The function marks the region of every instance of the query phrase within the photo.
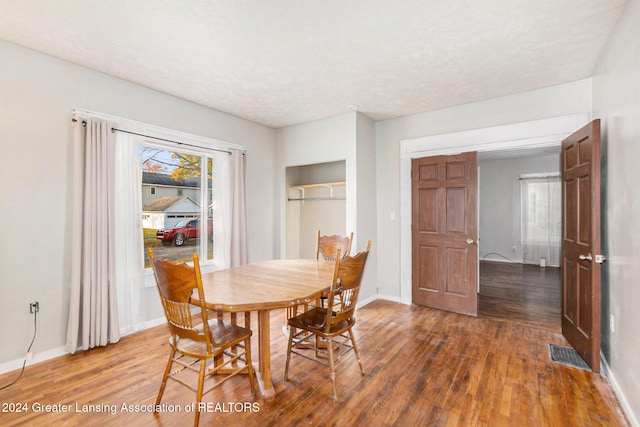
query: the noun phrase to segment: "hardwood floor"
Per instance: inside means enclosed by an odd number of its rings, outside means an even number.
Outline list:
[[[400,425],[447,426],[628,426],[606,378],[588,371],[550,362],[548,344],[567,345],[547,308],[548,292],[526,287],[529,279],[506,279],[507,273],[495,274],[494,284],[483,290],[478,318],[380,300],[359,309],[355,330],[367,375],[361,376],[353,354],[346,355],[336,363],[338,402],[333,402],[328,369],[293,355],[289,382],[282,379],[287,341],[280,330],[284,317],[283,311],[273,313],[272,373],[277,395],[274,402],[265,402],[260,395],[250,396],[247,378],[235,377],[204,398],[211,403],[210,411],[201,415],[200,425],[278,426],[319,425],[351,426],[355,425],[382,426]],[[29,366],[18,383],[0,393],[1,404],[26,403],[27,412],[0,412],[0,423],[5,426],[44,425],[89,426],[97,425],[158,426],[192,425],[194,415],[185,411],[194,399],[194,393],[175,383],[168,384],[163,400],[168,410],[156,416],[133,406],[130,413],[122,406],[154,404],[168,352],[166,327],[162,326],[123,338],[118,344]],[[511,319],[523,295],[536,307]],[[0,387],[14,379],[16,372],[0,376]],[[38,405],[52,405],[37,412]],[[254,352],[258,346],[254,332]],[[70,412],[50,412],[67,408]]]
[[[548,267],[544,268],[534,265],[516,264],[496,262],[480,262],[480,292],[478,296],[478,313],[480,317],[486,317],[501,320],[507,320],[533,326],[547,328],[554,332],[561,333],[560,317],[561,313],[561,286],[560,268]]]

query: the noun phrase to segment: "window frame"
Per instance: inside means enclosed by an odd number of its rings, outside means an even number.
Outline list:
[[[207,195],[209,191],[213,191],[209,187],[207,166],[209,161],[215,161],[215,156],[212,151],[220,150],[217,148],[209,149],[202,147],[187,146],[179,143],[166,141],[156,141],[151,135],[150,137],[138,136],[135,143],[137,148],[146,147],[165,151],[185,153],[184,154],[201,156],[200,196],[198,200],[200,207],[199,217],[208,218],[208,209],[209,203]],[[208,259],[207,253],[209,243],[208,239],[201,239],[198,252],[201,270],[204,273],[221,269],[222,267],[218,266],[213,259]],[[152,269],[143,267],[145,287],[155,287],[156,285]],[[209,231],[208,228],[208,221],[201,221],[201,235],[207,235]],[[186,261],[187,265],[192,265],[193,261]],[[215,226],[212,232],[215,233]],[[142,215],[142,211],[138,214]]]

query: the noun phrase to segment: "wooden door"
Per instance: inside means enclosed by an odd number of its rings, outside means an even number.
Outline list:
[[[595,120],[565,139],[562,143],[561,161],[562,179],[562,210],[563,214],[562,241],[562,334],[583,358],[595,373],[599,372],[600,346],[600,249],[600,120]]]
[[[473,316],[477,316],[477,186],[477,153],[474,152],[451,156],[437,156],[412,160],[412,302],[416,304]]]

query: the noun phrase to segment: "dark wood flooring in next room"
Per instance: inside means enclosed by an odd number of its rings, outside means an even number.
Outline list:
[[[497,262],[480,262],[480,290],[478,302],[478,313],[480,317],[505,320],[548,329],[557,333],[561,332],[560,318],[561,314],[561,286],[560,268],[547,267],[543,269],[536,265],[516,264]]]
[[[568,345],[559,332],[558,291],[552,280],[558,273],[552,269],[494,263],[482,263],[483,279],[479,318],[473,318],[443,311],[378,300],[358,309],[355,329],[366,375],[361,376],[353,355],[346,355],[336,363],[338,401],[333,403],[328,368],[300,358],[292,359],[288,381],[283,380],[286,340],[281,330],[284,319],[284,311],[274,312],[272,318],[272,377],[277,394],[274,402],[265,402],[260,395],[250,397],[247,379],[239,375],[205,397],[205,401],[216,403],[256,403],[247,411],[222,411],[203,413],[199,425],[244,426],[530,426],[541,427],[628,426],[617,400],[605,377],[550,361],[548,344]],[[116,344],[28,366],[21,381],[8,389],[0,391],[0,402],[26,403],[28,411],[0,413],[0,423],[4,426],[54,425],[77,426],[113,425],[140,426],[180,426],[193,424],[193,414],[182,411],[152,413],[122,411],[121,405],[148,405],[154,403],[168,353],[166,326],[162,325],[124,338]],[[162,402],[183,407],[193,402],[194,393],[174,383],[169,383]],[[33,403],[74,405],[72,412],[60,413],[33,410]],[[115,413],[75,411],[75,406],[92,405],[116,405]],[[16,377],[14,372],[0,375],[0,387]],[[253,351],[257,355],[257,336],[254,330]]]

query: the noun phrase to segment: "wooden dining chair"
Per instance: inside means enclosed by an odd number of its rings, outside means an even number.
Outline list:
[[[355,311],[365,265],[371,246],[371,241],[369,241],[366,250],[353,256],[341,257],[341,248],[337,251],[333,278],[325,307],[315,307],[288,320],[289,330],[289,337],[284,377],[287,381],[288,376],[291,354],[296,354],[329,367],[333,391],[333,400],[337,401],[337,396],[335,376],[335,361],[347,352],[353,350],[363,376],[364,371],[355,337],[352,329],[356,321]],[[314,344],[321,339],[326,341],[326,346],[321,347]]]
[[[349,236],[333,235],[321,235],[320,230],[317,229],[315,258],[316,260],[335,261],[338,251],[341,250],[342,257],[348,256],[350,253],[354,233],[352,231]],[[286,319],[293,317],[302,311],[308,311],[314,304],[323,306],[327,296],[323,296],[313,303],[308,303],[297,306],[291,307],[286,310]],[[283,331],[286,329],[283,325]]]
[[[341,253],[343,257],[349,256],[353,239],[353,232],[351,232],[349,236],[331,235],[321,235],[319,230],[317,230],[316,248],[316,252],[315,256],[316,260],[335,261],[338,249],[341,248]]]
[[[333,235],[321,235],[319,230],[317,230],[316,249],[316,254],[315,256],[316,260],[335,261],[339,249],[341,249],[341,255],[343,258],[350,255],[351,248],[354,233],[352,231],[349,236]],[[323,306],[327,296],[322,296],[318,302]]]
[[[169,342],[171,350],[156,401],[156,408],[160,404],[168,379],[174,380],[196,392],[195,427],[199,422],[199,404],[203,395],[232,377],[240,373],[248,373],[252,396],[255,395],[255,387],[254,372],[251,360],[251,330],[216,319],[209,320],[205,302],[198,255],[193,253],[193,267],[163,259],[156,259],[152,247],[148,251],[171,336]],[[212,385],[205,392],[204,387],[205,380],[214,376]],[[197,386],[193,387],[194,373],[197,374]],[[178,369],[172,369],[174,364],[180,365]],[[207,362],[212,360],[211,364],[207,369]],[[190,375],[192,382],[186,380]]]

